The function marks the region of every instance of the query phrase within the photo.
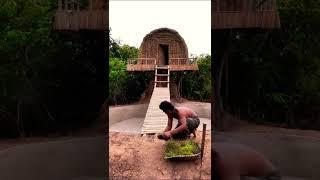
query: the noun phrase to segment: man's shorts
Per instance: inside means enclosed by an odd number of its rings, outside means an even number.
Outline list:
[[[187,130],[173,135],[172,136],[173,139],[187,139],[190,135],[192,133],[197,129],[200,123],[200,119],[197,117],[193,118],[187,118],[186,120],[187,126]],[[180,125],[179,123],[176,127],[176,128],[180,126]]]

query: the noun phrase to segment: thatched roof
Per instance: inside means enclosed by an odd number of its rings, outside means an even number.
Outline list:
[[[158,49],[157,49],[159,44],[166,44],[170,47],[169,50],[169,54],[170,58],[188,58],[188,49],[186,44],[184,40],[177,31],[172,29],[166,28],[161,28],[153,30],[144,37],[139,49],[139,58],[152,58],[157,57]]]
[[[157,64],[158,65],[170,65],[170,71],[198,70],[198,66],[195,61],[191,61],[188,57],[188,49],[186,44],[184,40],[177,31],[172,29],[166,28],[161,28],[153,30],[144,37],[139,49],[139,54],[137,59],[134,59],[127,64],[127,71],[154,71]]]

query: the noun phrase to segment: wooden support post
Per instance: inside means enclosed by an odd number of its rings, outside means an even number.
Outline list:
[[[203,132],[202,136],[201,149],[201,162],[202,160],[202,159],[204,151],[205,138],[206,132],[206,125],[207,124],[203,123]]]
[[[60,12],[63,8],[62,7],[62,0],[58,0],[58,9]]]
[[[68,10],[68,8],[69,0],[64,0],[64,10]]]
[[[89,5],[91,11],[93,8],[93,0],[89,0]]]
[[[79,11],[80,11],[80,4],[78,3],[76,3],[76,10]]]

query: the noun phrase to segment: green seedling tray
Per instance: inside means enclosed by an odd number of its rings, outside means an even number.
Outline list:
[[[165,147],[165,156],[164,158],[168,160],[194,160],[200,157],[201,154],[200,147],[199,145],[191,140],[170,140],[166,142]]]

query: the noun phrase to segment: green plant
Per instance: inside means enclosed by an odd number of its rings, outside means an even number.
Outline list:
[[[170,140],[166,142],[165,148],[165,156],[169,158],[172,157],[184,155],[191,155],[195,154],[199,152],[199,148],[197,144],[194,142],[190,140],[178,141],[174,140]]]

